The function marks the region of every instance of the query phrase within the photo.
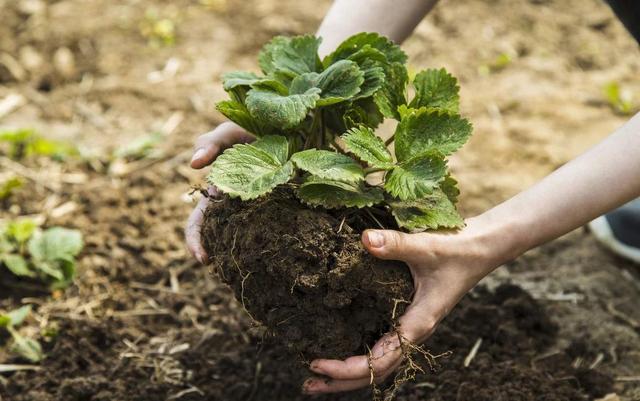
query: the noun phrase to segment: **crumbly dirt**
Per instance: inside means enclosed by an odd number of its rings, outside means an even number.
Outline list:
[[[228,199],[210,201],[203,227],[204,244],[219,279],[231,286],[235,295],[253,319],[265,325],[268,331],[307,362],[317,358],[343,359],[349,356],[366,352],[382,334],[393,329],[393,319],[399,317],[412,299],[413,283],[408,267],[400,262],[379,260],[369,255],[362,246],[359,232],[353,228],[351,220],[357,216],[350,217],[348,212],[330,214],[326,210],[309,208],[297,200],[292,190],[282,186],[268,196],[249,202]]]
[[[30,303],[35,311],[19,330],[40,339],[48,355],[38,372],[0,373],[1,401],[157,400],[305,401],[286,366],[294,356],[254,325],[228,287],[189,257],[181,232],[195,200],[189,196],[193,186],[202,185],[204,174],[187,168],[195,138],[223,121],[212,105],[223,97],[220,74],[237,69],[256,70],[257,50],[273,35],[313,32],[331,2],[211,0],[120,0],[0,0],[0,102],[10,95],[22,95],[24,104],[0,118],[0,128],[34,128],[47,137],[74,141],[88,157],[59,163],[38,158],[17,161],[26,169],[17,171],[27,185],[0,205],[0,220],[30,215],[49,225],[62,225],[82,230],[86,241],[75,284],[63,292],[53,292],[37,283],[13,280],[0,272],[0,311]],[[460,78],[462,111],[474,124],[474,138],[449,162],[463,189],[460,207],[466,216],[477,214],[520,191],[606,136],[629,118],[613,111],[602,95],[602,87],[613,80],[640,99],[640,50],[602,0],[442,0],[405,44],[413,70],[444,66]],[[444,321],[426,345],[432,352],[454,351],[435,374],[431,372],[400,388],[398,400],[592,400],[604,392],[616,393],[622,401],[640,401],[640,275],[637,267],[604,251],[589,233],[579,230],[510,262],[482,281],[486,289],[468,296]],[[151,13],[176,22],[176,46],[152,48],[139,29]],[[112,161],[110,151],[155,131],[165,136],[150,159]],[[9,337],[0,331],[0,363],[27,363],[8,352]],[[324,401],[370,401],[370,389],[350,394],[317,398]],[[508,297],[490,295],[505,282],[523,288]],[[462,363],[479,337],[484,341],[467,369]],[[499,68],[487,67],[505,53],[512,60]]]

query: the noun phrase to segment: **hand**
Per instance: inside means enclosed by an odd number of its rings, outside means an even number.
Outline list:
[[[416,289],[413,301],[399,320],[399,330],[403,338],[415,344],[421,344],[432,334],[438,324],[470,289],[503,261],[488,250],[495,249],[491,243],[493,236],[488,235],[488,224],[481,218],[467,220],[467,226],[458,232],[409,234],[388,230],[368,230],[363,233],[362,240],[365,247],[371,254],[379,258],[404,261],[410,267]],[[370,385],[371,375],[368,355],[349,357],[344,361],[320,359],[312,361],[310,368],[313,372],[330,378],[310,378],[303,384],[303,391],[308,394],[331,393],[352,390]],[[397,333],[388,333],[373,346],[370,357],[375,383],[381,383],[403,363],[403,357]]]
[[[239,126],[231,122],[224,122],[216,127],[213,131],[202,135],[197,138],[194,147],[194,154],[189,165],[195,169],[200,169],[212,163],[221,152],[237,143],[244,143],[253,141],[255,138]],[[200,263],[204,264],[207,262],[208,256],[202,246],[200,233],[208,198],[203,196],[199,201],[189,217],[187,221],[185,232],[186,241],[188,248],[192,254]],[[214,187],[209,187],[208,190],[209,195],[214,197],[218,195],[218,190]]]

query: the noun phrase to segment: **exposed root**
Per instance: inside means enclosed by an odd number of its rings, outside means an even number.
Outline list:
[[[369,209],[364,209],[367,214],[371,217],[380,228],[384,230],[385,228],[381,222],[373,215]]]
[[[404,303],[409,304],[412,302],[402,299],[393,299],[394,303],[394,306],[392,312],[392,321],[396,322],[397,307],[399,303]]]
[[[245,283],[248,278],[253,272],[249,272],[245,274],[242,271],[235,257],[234,253],[235,249],[238,230],[236,230],[234,234],[233,242],[232,247],[230,251],[230,255],[237,269],[239,274],[242,278],[241,285],[241,303],[244,310],[254,323],[259,324],[257,320],[251,314],[246,307],[244,293],[245,287]]]
[[[391,385],[387,389],[381,390],[374,381],[375,374],[372,362],[372,354],[369,350],[369,367],[371,374],[371,385],[374,401],[391,401],[395,399],[397,392],[404,383],[415,380],[417,374],[426,374],[425,369],[419,364],[417,356],[422,356],[426,362],[431,372],[435,372],[439,368],[438,359],[448,357],[452,354],[452,350],[439,354],[433,354],[428,350],[419,345],[414,344],[401,334],[400,330],[395,325],[392,333],[396,335],[399,342],[402,355],[404,361],[398,370]]]

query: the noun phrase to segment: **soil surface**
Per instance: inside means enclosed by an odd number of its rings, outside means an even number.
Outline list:
[[[286,368],[292,357],[252,322],[229,288],[192,259],[184,245],[182,227],[198,196],[189,195],[206,173],[188,169],[194,139],[223,121],[212,105],[225,97],[219,78],[224,71],[255,70],[258,49],[273,35],[313,32],[331,1],[303,1],[162,0],[0,0],[0,102],[15,94],[22,102],[0,117],[0,128],[35,128],[45,137],[71,141],[79,146],[83,156],[60,163],[44,158],[21,159],[15,167],[0,150],[0,174],[13,171],[28,184],[0,204],[0,220],[30,215],[46,226],[60,225],[81,230],[86,238],[75,284],[62,292],[0,274],[0,311],[31,303],[34,311],[19,330],[42,341],[47,356],[37,371],[0,373],[1,401],[132,400],[165,400],[306,401]],[[474,137],[450,163],[461,187],[461,210],[467,217],[479,213],[520,191],[609,134],[630,117],[614,112],[602,94],[603,86],[614,81],[640,99],[640,50],[601,0],[442,0],[405,44],[413,70],[443,66],[460,78],[462,113],[474,123]],[[640,281],[637,267],[602,250],[589,233],[579,230],[527,254],[493,273],[449,315],[426,345],[434,353],[453,351],[436,373],[428,372],[400,388],[398,400],[593,400],[608,391],[623,401],[640,401]],[[162,137],[149,157],[112,158],[113,151],[157,131]],[[144,33],[151,21],[168,18],[175,27],[175,45],[155,47]],[[0,333],[0,364],[27,363],[9,352],[7,333]],[[329,401],[370,401],[370,389],[355,393],[317,398]],[[477,354],[465,368],[464,360],[481,337]]]
[[[393,320],[401,315],[412,299],[413,283],[408,267],[400,262],[379,260],[369,255],[363,248],[358,230],[351,226],[360,219],[357,211],[346,211],[342,217],[322,209],[312,209],[299,202],[290,188],[280,187],[267,196],[251,202],[243,202],[226,198],[222,200],[212,200],[205,214],[203,229],[205,249],[213,262],[218,278],[232,286],[235,295],[253,319],[265,325],[270,333],[306,361],[318,358],[341,359],[364,352],[384,333],[393,330]]]

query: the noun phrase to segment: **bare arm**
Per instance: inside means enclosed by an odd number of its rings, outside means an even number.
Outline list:
[[[606,139],[582,155],[563,166],[532,187],[490,210],[483,215],[490,225],[501,226],[501,230],[513,238],[497,251],[506,260],[516,257],[528,250],[560,236],[633,199],[640,196],[640,112],[627,123]]]
[[[323,20],[317,32],[317,36],[324,38],[319,51],[321,57],[328,54],[347,38],[359,32],[376,32],[386,36],[397,43],[402,43],[413,31],[417,25],[432,8],[438,0],[336,0]]]

